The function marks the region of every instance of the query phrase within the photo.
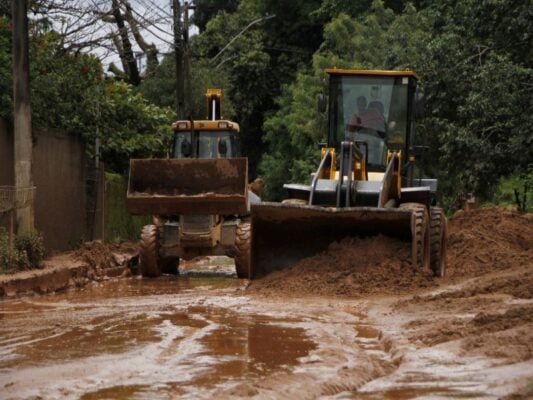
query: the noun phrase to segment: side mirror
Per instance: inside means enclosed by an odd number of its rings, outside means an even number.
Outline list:
[[[320,93],[317,97],[317,107],[319,112],[322,113],[326,112],[327,104],[327,98],[325,94],[324,93]]]

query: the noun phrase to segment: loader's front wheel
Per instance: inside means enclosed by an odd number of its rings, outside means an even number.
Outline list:
[[[158,277],[161,273],[160,267],[158,264],[159,242],[159,232],[157,226],[153,225],[147,225],[142,228],[141,237],[139,244],[139,264],[141,275],[144,277]]]
[[[440,207],[432,207],[430,211],[430,262],[431,268],[435,276],[440,277],[444,277],[446,270],[446,218],[443,211]]]
[[[413,217],[413,221],[411,230],[412,232],[412,241],[411,245],[412,251],[412,264],[416,267],[423,269],[429,268],[430,258],[430,246],[429,223],[429,218],[425,205],[418,203],[404,203],[400,205],[400,209],[408,209],[412,211]]]
[[[236,252],[234,260],[235,261],[236,271],[237,277],[241,279],[250,278],[250,258],[251,236],[251,229],[250,222],[243,222],[237,226],[236,232],[235,243],[235,248]]]

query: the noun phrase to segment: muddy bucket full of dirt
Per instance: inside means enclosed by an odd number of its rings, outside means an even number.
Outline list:
[[[130,161],[130,166],[127,196],[127,206],[129,211],[134,214],[147,215],[194,215],[202,214],[241,215],[247,212],[247,158],[235,158],[233,159],[134,159]]]
[[[302,259],[313,256],[327,249],[332,242],[341,240],[347,237],[366,237],[380,234],[400,239],[407,242],[412,242],[413,219],[411,211],[400,209],[390,209],[366,207],[334,208],[293,204],[269,203],[252,204],[251,211],[251,227],[252,231],[251,252],[251,278],[257,278],[273,271],[282,269],[296,263]]]

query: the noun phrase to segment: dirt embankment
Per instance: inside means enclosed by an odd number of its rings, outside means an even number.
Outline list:
[[[490,291],[496,288],[513,291],[527,297],[527,292],[533,289],[526,281],[531,278],[531,272],[529,267],[533,266],[533,215],[525,215],[504,209],[490,208],[458,213],[448,221],[447,277],[443,279],[434,278],[430,272],[411,267],[409,257],[410,251],[409,244],[383,236],[368,238],[346,238],[340,242],[333,242],[326,251],[312,257],[304,259],[287,269],[272,273],[252,283],[248,292],[287,296],[296,295],[337,295],[355,297],[371,294],[407,294],[427,288],[435,288],[441,285],[460,282],[466,279],[501,271],[513,271],[512,276],[503,281],[497,279],[492,281],[488,288],[480,289],[469,289]]]
[[[77,251],[64,253],[54,256],[42,262],[39,269],[20,272],[8,275],[0,275],[0,297],[37,293],[47,293],[66,289],[70,287],[81,287],[92,281],[98,281],[122,275],[129,275],[132,264],[136,264],[137,252],[135,245],[126,242],[119,244],[107,245],[97,241],[84,243]]]
[[[503,364],[523,362],[533,359],[533,215],[516,213],[505,209],[490,208],[457,213],[448,223],[448,265],[446,278],[433,278],[429,272],[413,269],[407,261],[408,249],[401,243],[387,238],[349,239],[331,245],[327,251],[302,261],[286,270],[277,272],[252,283],[248,292],[274,297],[315,295],[364,297],[379,305],[386,295],[387,306],[373,315],[386,324],[401,315],[402,329],[411,342],[423,346],[433,346],[448,343],[458,346],[460,353],[466,356],[479,355],[496,359]]]

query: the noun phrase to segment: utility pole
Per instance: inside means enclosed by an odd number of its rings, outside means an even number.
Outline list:
[[[190,107],[190,80],[189,57],[189,10],[196,9],[187,0],[182,7],[179,0],[173,0],[174,34],[175,60],[176,67],[175,71],[176,75],[176,113],[178,119],[184,119],[190,117],[185,113],[188,111],[185,107]],[[182,23],[182,13],[184,14]]]
[[[12,53],[13,57],[13,88],[14,122],[14,181],[16,189],[27,189],[33,186],[32,179],[32,141],[30,100],[28,38],[27,4],[26,0],[11,0],[13,28]],[[17,233],[31,233],[34,229],[33,195],[27,207],[22,208],[17,210]]]
[[[180,0],[174,0],[173,14],[174,20],[174,32],[175,62],[176,84],[176,113],[178,119],[184,119],[184,87],[183,64],[183,48],[181,16],[181,9]]]
[[[187,114],[190,114],[191,100],[190,79],[189,56],[189,17],[189,3],[186,1],[184,4],[184,16],[183,39],[183,46],[184,84],[184,97],[186,100]],[[186,115],[187,119],[191,115]]]

